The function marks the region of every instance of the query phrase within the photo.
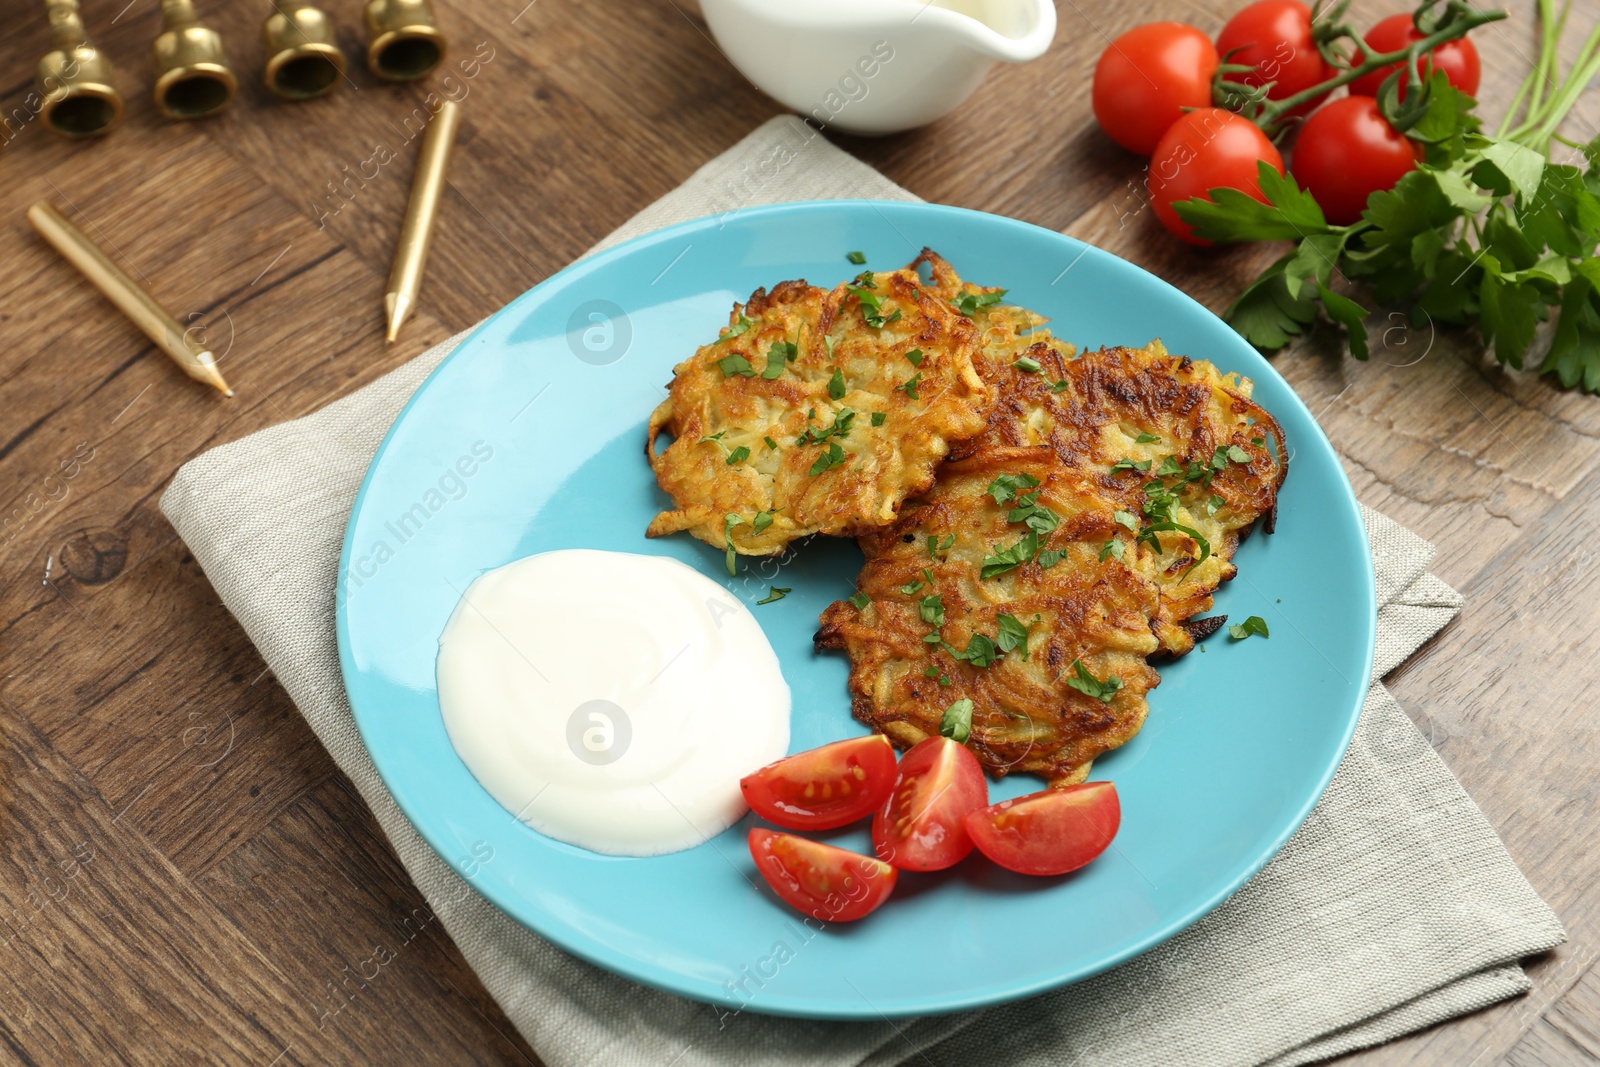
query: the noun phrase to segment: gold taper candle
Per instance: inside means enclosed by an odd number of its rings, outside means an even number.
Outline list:
[[[34,229],[155,343],[191,378],[212,386],[227,396],[234,395],[217,368],[214,356],[192,340],[184,328],[50,203],[41,200],[28,210],[27,216]]]
[[[401,325],[411,312],[418,299],[431,233],[444,183],[446,166],[459,122],[460,108],[454,101],[443,100],[424,134],[408,204],[386,291],[387,341],[394,342]]]

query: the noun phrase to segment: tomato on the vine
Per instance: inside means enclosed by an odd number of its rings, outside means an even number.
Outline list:
[[[1335,72],[1318,51],[1313,39],[1311,10],[1299,0],[1259,0],[1240,10],[1224,27],[1217,40],[1217,50],[1226,62],[1252,66],[1253,70],[1244,74],[1228,75],[1229,79],[1256,88],[1271,82],[1268,99],[1280,100],[1311,88],[1333,77]],[[1294,115],[1308,114],[1326,97],[1325,93],[1291,110]]]
[[[1217,50],[1202,31],[1179,22],[1155,22],[1136,27],[1119,36],[1100,56],[1093,79],[1092,104],[1097,121],[1110,138],[1123,147],[1148,157],[1165,130],[1184,113],[1183,109],[1209,106],[1212,101],[1212,79],[1218,64]]]
[[[1477,49],[1467,37],[1461,37],[1438,45],[1425,55],[1429,58],[1420,65],[1425,78],[1428,69],[1436,69],[1444,73],[1452,86],[1470,96],[1475,96],[1480,83],[1481,68]],[[1381,20],[1362,37],[1369,47],[1380,53],[1397,51],[1424,37],[1415,27],[1410,14],[1397,14]],[[1376,97],[1382,83],[1394,70],[1402,68],[1403,64],[1393,64],[1368,73],[1353,81],[1349,87],[1351,94]],[[1400,99],[1404,100],[1405,86],[1403,76],[1399,91]]]
[[[1416,145],[1393,128],[1383,117],[1374,97],[1350,96],[1325,105],[1309,118],[1299,131],[1293,152],[1292,169],[1298,183],[1315,198],[1328,222],[1338,225],[1354,224],[1361,216],[1371,193],[1390,189],[1403,175],[1416,167],[1420,154]]]
[[[1234,188],[1267,203],[1259,185],[1258,162],[1264,160],[1281,173],[1285,170],[1280,153],[1258,126],[1237,114],[1218,108],[1204,108],[1187,113],[1172,125],[1161,138],[1152,157],[1146,184],[1157,216],[1168,230],[1190,244],[1205,245],[1212,243],[1196,237],[1172,206],[1174,202],[1205,196],[1213,188]]]

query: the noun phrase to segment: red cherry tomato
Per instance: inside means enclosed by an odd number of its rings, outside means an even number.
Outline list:
[[[1226,62],[1251,65],[1254,71],[1228,78],[1257,88],[1271,82],[1268,99],[1280,100],[1314,86],[1334,76],[1334,70],[1322,57],[1313,41],[1311,10],[1298,0],[1259,0],[1241,9],[1226,25],[1217,39],[1217,52],[1223,56],[1234,53]],[[1323,94],[1291,111],[1296,115],[1309,114],[1328,94]]]
[[[899,871],[882,861],[819,842],[758,827],[750,830],[747,841],[759,873],[782,900],[802,913],[825,922],[844,922],[860,919],[880,906],[889,896],[897,881]]]
[[[1211,242],[1194,237],[1171,205],[1176,201],[1205,196],[1208,190],[1221,187],[1234,188],[1265,202],[1259,186],[1258,161],[1265,160],[1282,174],[1284,169],[1280,153],[1258,126],[1240,116],[1220,108],[1204,108],[1186,114],[1168,129],[1156,147],[1146,178],[1156,216],[1171,233],[1192,244],[1208,246]]]
[[[1155,22],[1136,27],[1119,36],[1100,56],[1093,79],[1092,102],[1097,121],[1110,138],[1123,147],[1148,157],[1163,133],[1189,107],[1205,107],[1212,103],[1211,81],[1218,64],[1217,50],[1200,30],[1179,22]]]
[[[1390,189],[1403,175],[1416,167],[1420,155],[1416,145],[1398,132],[1382,117],[1376,99],[1364,96],[1351,96],[1334,101],[1318,110],[1299,130],[1294,149],[1292,170],[1300,186],[1312,194],[1329,222],[1340,226],[1354,223],[1361,217],[1371,193]]]
[[[791,830],[822,830],[843,826],[869,815],[881,806],[895,778],[895,750],[885,735],[875,734],[832,743],[779,760],[742,779],[739,785],[750,808],[765,819]]]
[[[972,753],[959,742],[937,735],[914,745],[901,760],[890,794],[873,821],[873,842],[878,857],[903,870],[934,871],[954,865],[968,854],[973,846],[962,823],[965,815],[987,804],[987,790],[981,767]]]
[[[1078,869],[1098,857],[1109,845],[1120,827],[1120,802],[1112,782],[1094,782],[1034,793],[975,811],[966,816],[965,826],[976,847],[992,861],[1012,871],[1033,875],[1057,875]]]
[[[1444,73],[1453,87],[1475,97],[1480,83],[1481,67],[1477,50],[1468,38],[1464,37],[1438,45],[1429,53],[1430,59],[1420,64],[1425,76],[1428,69],[1437,69]],[[1380,21],[1363,36],[1366,44],[1377,52],[1386,53],[1405,48],[1410,42],[1421,39],[1424,35],[1417,31],[1410,14],[1397,14]],[[1394,64],[1363,75],[1349,85],[1350,94],[1376,97],[1382,82],[1401,64]],[[1405,88],[1403,78],[1399,91],[1400,99],[1404,99]]]

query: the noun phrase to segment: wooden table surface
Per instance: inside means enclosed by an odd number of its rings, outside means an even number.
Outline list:
[[[0,307],[0,710],[5,746],[0,778],[0,1048],[21,1063],[537,1062],[430,914],[378,829],[156,507],[176,467],[199,452],[320,407],[502,307],[778,111],[721,57],[693,8],[660,3],[435,0],[453,44],[450,87],[466,108],[420,308],[395,346],[382,343],[381,298],[416,150],[401,126],[430,86],[386,87],[357,70],[333,97],[297,106],[276,102],[259,83],[261,3],[201,3],[240,67],[240,96],[225,116],[195,125],[161,122],[148,95],[155,0],[86,0],[87,25],[118,66],[128,114],[108,140],[68,144],[27,118],[33,66],[48,45],[38,3],[0,8],[0,102],[11,124],[0,137]],[[1597,848],[1600,660],[1581,644],[1600,628],[1595,532],[1600,515],[1600,402],[1486,365],[1469,338],[1394,330],[1375,313],[1373,360],[1357,365],[1319,335],[1274,359],[1332,438],[1360,498],[1439,544],[1435,571],[1467,596],[1463,614],[1389,680],[1396,694],[1499,831],[1512,855],[1569,928],[1570,943],[1530,965],[1532,994],[1350,1059],[1371,1064],[1581,1063],[1600,1058],[1600,855]],[[1089,72],[1107,36],[1152,18],[1182,18],[1214,33],[1230,3],[1063,1],[1056,43],[1041,61],[994,72],[962,110],[929,128],[888,139],[838,142],[924,198],[1008,215],[1085,238],[1145,266],[1219,311],[1276,248],[1191,252],[1132,209],[1136,162],[1096,131],[1088,105]],[[204,329],[238,395],[227,401],[184,378],[30,231],[22,214],[35,199],[54,200],[178,315]],[[1517,0],[1512,21],[1480,30],[1486,114],[1497,118],[1536,50],[1530,3]],[[362,51],[353,1],[329,5],[350,55]],[[1600,93],[1590,91],[1567,128],[1576,137],[1595,135]],[[1600,18],[1600,0],[1578,0],[1574,25]],[[1359,0],[1356,21],[1371,22],[1389,8]],[[369,978],[376,945],[394,957]]]

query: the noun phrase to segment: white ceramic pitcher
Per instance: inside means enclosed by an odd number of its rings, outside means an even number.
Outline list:
[[[702,12],[721,49],[755,86],[820,126],[858,134],[884,134],[927,124],[952,110],[970,95],[994,61],[1023,62],[1040,56],[1052,42],[1057,13],[1049,0],[699,0]]]

